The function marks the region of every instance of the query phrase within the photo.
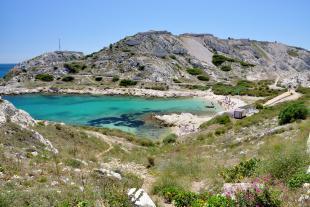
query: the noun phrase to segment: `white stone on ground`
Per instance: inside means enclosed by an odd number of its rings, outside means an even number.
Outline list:
[[[146,192],[142,189],[131,188],[128,192],[128,195],[131,201],[135,206],[140,207],[156,207],[156,206],[152,200]]]

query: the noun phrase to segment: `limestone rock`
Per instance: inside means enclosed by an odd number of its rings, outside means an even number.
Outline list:
[[[121,174],[117,173],[113,171],[101,168],[102,169],[95,169],[94,171],[100,174],[101,175],[109,177],[117,178],[115,179],[121,180],[122,178]]]
[[[128,195],[131,201],[135,206],[140,207],[156,207],[156,206],[152,200],[146,192],[142,189],[131,188],[128,192]]]

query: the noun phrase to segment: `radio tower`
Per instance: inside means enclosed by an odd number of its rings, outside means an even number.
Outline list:
[[[59,41],[59,46],[58,44],[59,48],[59,51],[61,51],[61,41],[59,37],[58,41],[59,39],[58,43]]]

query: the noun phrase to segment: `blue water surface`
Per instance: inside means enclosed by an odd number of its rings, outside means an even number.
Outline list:
[[[9,70],[13,68],[16,64],[0,64],[0,78],[4,76]]]
[[[163,114],[187,112],[198,114],[213,114],[221,108],[215,104],[216,108],[212,109],[205,106],[212,104],[201,99],[195,98],[171,98],[167,99],[159,98],[148,98],[124,96],[102,96],[80,95],[45,95],[39,94],[31,95],[8,96],[3,97],[13,103],[16,107],[24,110],[31,114],[35,119],[62,122],[70,124],[95,126],[100,127],[116,128],[143,136],[153,137],[157,137],[166,132],[168,128],[164,128],[155,123],[153,119],[150,118],[152,114]]]

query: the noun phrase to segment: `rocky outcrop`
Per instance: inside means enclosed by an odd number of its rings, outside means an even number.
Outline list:
[[[31,132],[32,134],[32,138],[39,141],[40,142],[46,147],[46,149],[56,154],[58,153],[58,151],[52,144],[49,140],[44,138],[41,134],[30,128],[33,127],[36,123],[36,121],[26,112],[22,110],[16,109],[14,105],[7,101],[0,98],[0,127],[6,123],[9,122],[16,124],[22,128]]]
[[[36,123],[34,119],[26,112],[15,108],[14,105],[7,101],[0,98],[0,125],[5,123],[9,121],[24,127],[34,126],[35,122]]]
[[[152,200],[146,192],[142,189],[131,188],[128,192],[128,195],[131,201],[134,205],[134,206],[139,207],[156,207],[156,206]]]
[[[118,173],[113,171],[101,168],[102,169],[95,169],[94,172],[95,172],[102,176],[115,178],[116,179],[121,180],[122,178],[121,174]]]

